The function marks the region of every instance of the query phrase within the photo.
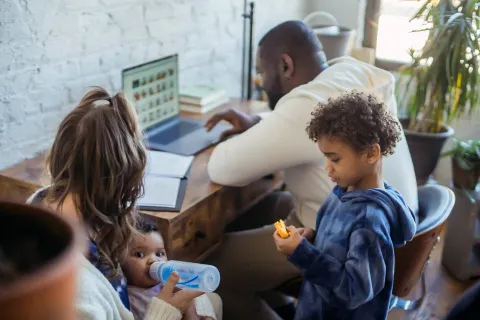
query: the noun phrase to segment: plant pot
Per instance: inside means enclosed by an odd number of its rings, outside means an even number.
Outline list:
[[[83,247],[83,237],[79,229],[53,212],[39,207],[8,202],[0,202],[0,248],[2,256],[0,258],[0,310],[1,318],[10,320],[75,319],[76,272],[78,257]]]
[[[414,167],[417,183],[418,185],[422,185],[426,183],[435,169],[442,149],[447,139],[451,137],[454,133],[453,128],[445,125],[442,126],[442,132],[438,133],[429,133],[412,131],[407,129],[409,121],[408,119],[403,119],[401,123],[404,129],[407,142],[411,155]]]
[[[348,55],[354,46],[356,31],[352,29],[341,27],[336,19],[332,14],[322,11],[315,11],[305,17],[303,21],[306,24],[311,27],[311,28],[319,40],[322,46],[327,59],[328,60],[343,56]],[[320,19],[323,23],[317,23]]]
[[[467,171],[459,166],[457,162],[455,157],[452,157],[452,169],[453,183],[455,187],[465,189],[471,190],[475,190],[477,184],[480,177],[480,166],[478,166],[472,170]]]

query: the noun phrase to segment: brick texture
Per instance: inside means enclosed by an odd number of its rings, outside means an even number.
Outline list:
[[[88,86],[99,85],[113,92],[121,89],[121,72],[123,68],[146,62],[173,53],[178,53],[180,57],[180,85],[185,86],[200,83],[211,83],[225,87],[233,97],[240,95],[240,81],[243,1],[239,0],[23,0],[0,0],[0,170],[32,156],[50,146],[59,122],[75,105],[86,91]],[[302,1],[280,0],[256,0],[255,43],[270,28],[280,22],[289,19],[300,19],[305,16]]]

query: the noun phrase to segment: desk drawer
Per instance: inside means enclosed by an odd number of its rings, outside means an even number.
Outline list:
[[[210,254],[213,248],[220,243],[226,225],[231,222],[245,211],[262,199],[274,190],[280,188],[282,183],[280,179],[272,180],[259,180],[247,186],[239,188],[229,187],[225,187],[199,202],[184,212],[169,219],[158,218],[157,222],[163,235],[169,259],[173,259],[185,261],[198,261]]]
[[[220,242],[227,221],[226,217],[235,215],[238,203],[237,199],[238,191],[233,188],[225,188],[199,203],[185,213],[181,218],[171,221],[170,230],[171,239],[170,246],[169,259],[175,259],[187,261],[196,261],[214,246]]]

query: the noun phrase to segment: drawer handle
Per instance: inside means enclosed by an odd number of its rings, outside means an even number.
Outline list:
[[[200,231],[196,231],[195,236],[196,238],[205,239],[206,237],[206,236],[205,232]]]

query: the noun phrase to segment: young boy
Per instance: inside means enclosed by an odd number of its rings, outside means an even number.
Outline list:
[[[316,224],[316,233],[310,229],[297,229],[292,226],[287,228],[290,234],[287,238],[281,238],[276,231],[274,237],[278,250],[287,255],[290,262],[300,269],[305,280],[299,298],[295,319],[386,319],[393,285],[394,273],[394,246],[403,245],[414,236],[416,228],[414,215],[406,205],[402,196],[382,179],[382,157],[393,153],[401,132],[399,123],[374,96],[353,92],[319,105],[307,129],[310,138],[317,143],[326,160],[325,169],[333,182],[337,184],[318,212]]]
[[[151,265],[157,261],[167,261],[166,251],[165,251],[163,239],[156,226],[150,221],[145,218],[139,218],[137,222],[137,230],[141,233],[135,235],[122,262],[122,270],[127,280],[130,307],[135,319],[143,319],[149,302],[151,298],[157,296],[161,289],[161,285],[149,276],[149,270]],[[214,293],[209,293],[195,298],[194,303],[185,314],[183,320],[192,320],[196,319],[207,320],[221,320],[222,316],[222,303],[220,297]]]

